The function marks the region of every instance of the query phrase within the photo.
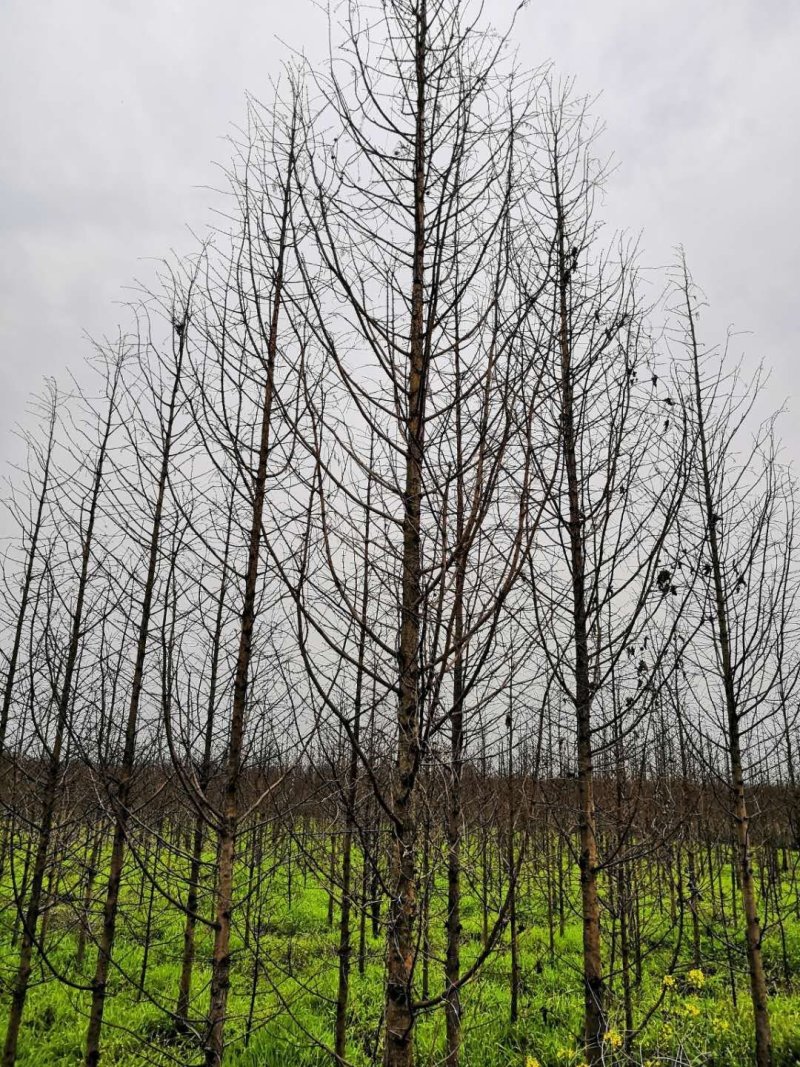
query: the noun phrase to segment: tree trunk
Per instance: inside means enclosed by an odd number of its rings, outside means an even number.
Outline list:
[[[568,484],[568,524],[570,563],[572,583],[572,610],[575,687],[574,700],[577,734],[580,856],[579,861],[583,930],[584,1034],[586,1057],[590,1067],[599,1067],[603,1060],[603,1042],[605,1031],[605,985],[602,971],[600,941],[600,908],[598,892],[598,859],[594,802],[590,672],[585,595],[585,566],[580,487],[578,482],[568,301],[569,277],[565,244],[564,221],[556,170],[556,196],[558,217],[559,339],[561,359],[561,439],[563,460]]]
[[[54,386],[51,390],[48,425],[48,431],[44,453],[41,483],[37,501],[36,515],[30,534],[30,540],[11,650],[8,659],[2,705],[0,709],[0,761],[5,753],[5,744],[11,705],[24,625],[33,581],[33,573],[43,521],[45,502],[49,486],[50,473],[55,435],[57,407],[57,396]]]
[[[93,839],[86,877],[83,906],[76,956],[76,964],[78,971],[82,969],[85,956],[86,941],[90,926],[90,918],[95,878],[97,874],[103,836],[101,823],[93,833]]]
[[[361,732],[361,717],[367,626],[366,620],[369,603],[369,562],[371,482],[367,486],[361,601],[360,607],[361,615],[359,634],[351,743],[347,771],[347,784],[345,802],[345,829],[342,851],[342,896],[339,937],[339,962],[335,1030],[335,1054],[338,1064],[346,1065],[347,1017],[352,950],[351,939],[351,918],[353,895],[352,849],[356,825],[356,809],[358,785],[358,748]],[[361,936],[362,954],[365,921],[364,908],[361,910]],[[372,470],[373,456],[371,448],[369,466]]]
[[[263,516],[265,501],[279,321],[283,292],[284,261],[288,237],[290,194],[294,168],[295,115],[292,123],[287,172],[283,189],[283,201],[268,340],[257,469],[253,484],[253,499],[238,651],[235,671],[225,778],[223,807],[218,829],[217,874],[214,941],[205,1067],[221,1067],[224,1047],[224,1028],[230,980],[230,943],[236,838],[238,827],[238,794],[244,738],[244,727],[253,636]]]
[[[184,926],[182,959],[177,1002],[175,1012],[179,1029],[187,1030],[192,978],[195,955],[195,944],[203,850],[205,838],[205,820],[199,808],[195,816],[186,905],[186,918]],[[233,498],[229,506],[224,549],[221,564],[221,576],[215,620],[212,646],[203,753],[198,781],[201,792],[205,793],[210,783],[212,751],[224,609],[227,589],[227,577],[233,514]],[[289,879],[291,879],[291,861],[289,867]],[[291,880],[289,892],[291,898]]]
[[[42,800],[43,806],[43,818],[40,826],[29,895],[24,917],[18,969],[13,989],[2,1061],[2,1067],[13,1067],[16,1061],[19,1033],[32,971],[33,950],[37,940],[37,930],[42,908],[44,881],[49,858],[61,767],[60,760],[64,729],[64,722],[60,715]]]
[[[416,110],[414,195],[414,234],[409,373],[407,392],[406,466],[404,494],[401,622],[398,655],[399,677],[396,762],[391,794],[392,830],[392,892],[387,927],[384,1067],[412,1067],[414,1057],[412,983],[416,949],[414,933],[417,910],[416,833],[414,794],[419,761],[420,672],[419,663],[421,580],[421,511],[423,480],[424,437],[428,368],[424,341],[425,195],[425,108],[425,62],[427,45],[426,0],[421,0],[416,17]]]

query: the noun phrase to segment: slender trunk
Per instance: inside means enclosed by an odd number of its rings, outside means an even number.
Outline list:
[[[464,543],[465,495],[464,491],[460,383],[460,367],[456,361],[456,398],[455,402],[457,475],[456,480],[456,570],[454,596],[454,635],[453,700],[450,716],[450,759],[447,771],[448,799],[446,819],[448,903],[446,926],[446,946],[445,969],[446,991],[445,1007],[446,1027],[446,1051],[445,1064],[449,1067],[458,1067],[460,1060],[462,1010],[458,988],[460,972],[461,916],[461,863],[464,681],[465,659],[464,636],[464,600],[466,569],[466,547]]]
[[[546,872],[546,889],[548,924],[548,950],[550,965],[555,965],[555,920],[556,898],[556,887],[553,870],[552,851],[552,843],[549,829],[545,828],[543,850],[545,856]]]
[[[337,1063],[344,1065],[346,1061],[347,1015],[351,954],[351,926],[352,860],[352,827],[348,826],[345,832],[342,861],[342,898],[339,929],[339,944],[338,948],[339,966],[336,1005],[335,1034],[335,1057]],[[348,800],[347,820],[349,824],[351,817],[349,807],[350,801],[355,806],[355,775],[353,775],[353,787]],[[355,762],[354,753],[350,763]]]
[[[558,175],[556,171],[556,193],[558,216],[559,334],[561,364],[561,445],[568,487],[568,516],[569,556],[572,584],[572,610],[576,730],[580,852],[579,862],[583,929],[584,1031],[586,1058],[591,1067],[599,1067],[603,1059],[603,1041],[606,1027],[605,1010],[605,986],[601,962],[600,907],[598,891],[598,859],[594,796],[590,669],[585,591],[584,538],[577,456],[568,300],[569,280],[564,227]]]
[[[335,903],[335,892],[337,868],[338,850],[338,841],[335,816],[330,836],[328,891],[327,926],[332,927],[334,923]]]
[[[353,892],[352,857],[353,840],[356,827],[356,811],[358,780],[358,745],[360,741],[361,716],[367,629],[367,612],[369,604],[369,557],[371,498],[371,480],[367,485],[360,620],[351,742],[347,770],[345,806],[345,830],[342,849],[342,897],[339,936],[339,962],[335,1030],[335,1055],[337,1063],[344,1065],[346,1061],[347,1015],[352,948],[351,943],[351,919]],[[361,909],[361,923],[362,953],[359,960],[362,971],[363,940],[365,921],[364,908]],[[369,468],[372,469],[373,455],[371,448]]]
[[[184,926],[181,970],[178,995],[175,1012],[179,1030],[187,1029],[195,951],[196,930],[200,891],[200,880],[205,833],[205,821],[199,809],[195,815],[186,904],[186,917]],[[227,589],[227,575],[231,538],[233,511],[232,500],[228,512],[225,543],[221,565],[222,573],[217,604],[212,645],[208,696],[203,745],[203,753],[197,784],[204,795],[211,781],[211,765],[218,676],[225,602]]]
[[[78,971],[82,969],[85,956],[86,941],[90,926],[90,918],[95,878],[97,874],[103,835],[102,830],[102,825],[98,825],[93,836],[93,842],[87,870],[82,913],[76,956],[76,964]]]
[[[224,1046],[224,1029],[230,981],[230,944],[236,838],[238,826],[238,794],[244,738],[244,726],[253,638],[256,598],[260,573],[259,562],[262,526],[265,501],[279,321],[283,292],[284,260],[287,246],[291,183],[293,179],[295,130],[293,120],[287,172],[283,189],[283,201],[268,341],[257,470],[253,484],[253,499],[237,658],[235,671],[222,811],[218,827],[217,871],[214,941],[205,1067],[221,1067]]]
[[[564,850],[563,835],[559,832],[557,838],[558,868],[558,903],[559,925],[559,937],[563,940],[565,935],[566,913],[564,866]]]
[[[22,876],[19,885],[19,892],[16,898],[22,903],[27,897],[30,874],[34,851],[32,837],[28,834],[24,834],[25,849]],[[15,910],[14,921],[10,943],[12,948],[16,947],[20,934],[20,927],[24,910],[18,906]]]
[[[421,930],[422,958],[422,998],[427,1000],[429,993],[430,963],[430,904],[432,891],[430,861],[431,833],[430,819],[426,817],[423,830],[422,869]]]
[[[381,846],[379,834],[377,829],[372,836],[374,844],[372,856],[370,862],[371,871],[370,886],[370,915],[372,934],[373,939],[377,939],[380,935],[381,907],[381,898],[380,857],[379,850]]]
[[[689,885],[689,903],[692,925],[692,952],[693,966],[698,969],[701,967],[701,939],[699,909],[699,892],[694,845],[697,824],[696,815],[696,804],[690,808],[692,812],[687,829],[689,839],[687,850],[687,870]],[[690,781],[686,741],[680,709],[680,702],[678,688],[678,677],[676,671],[675,680],[675,703],[678,721],[678,734],[684,792],[688,791]]]
[[[18,1038],[32,971],[33,951],[37,941],[37,929],[42,910],[44,883],[49,858],[61,767],[61,753],[64,731],[64,722],[60,715],[42,797],[43,817],[40,827],[28,899],[24,914],[18,969],[13,989],[2,1062],[2,1067],[12,1067],[16,1061]]]
[[[248,1015],[245,1037],[245,1048],[249,1047],[251,1033],[253,1028],[253,1023],[258,990],[258,983],[261,966],[261,955],[260,951],[264,898],[264,893],[260,884],[257,891],[258,895],[256,913],[255,948]]]
[[[612,669],[611,683],[613,688],[614,733],[614,760],[616,784],[616,815],[617,831],[616,840],[617,862],[617,910],[619,917],[619,943],[625,1024],[624,1051],[629,1054],[634,1025],[630,957],[629,921],[630,915],[630,870],[625,858],[626,836],[626,822],[628,799],[625,759],[616,694],[616,680]],[[612,961],[609,972],[616,970]],[[677,864],[680,870],[680,858]]]
[[[45,503],[48,490],[56,424],[57,398],[54,391],[51,397],[47,439],[45,448],[41,483],[37,501],[36,513],[31,531],[25,569],[11,650],[8,659],[2,706],[0,710],[0,760],[4,755],[7,730],[24,625],[32,587],[34,566],[38,549],[38,543],[43,521]]]
[[[481,851],[481,925],[482,945],[485,949],[488,945],[489,929],[489,876],[488,829],[482,820],[480,829],[481,839],[480,845]],[[484,782],[487,780],[484,775]]]
[[[626,1033],[625,1040],[627,1049],[633,1030],[633,1009],[630,961],[630,948],[628,923],[629,915],[629,906],[628,885],[626,879],[625,864],[620,864],[618,876],[618,904],[620,911],[620,948],[622,973],[625,1026]]]
[[[150,880],[142,962],[136,998],[138,1002],[143,998],[145,989],[149,961],[153,911],[160,846],[160,839],[157,835],[154,853],[153,865]]]
[[[517,897],[515,879],[515,871],[514,824],[512,812],[509,822],[507,848],[508,846],[508,875],[510,882],[508,891],[509,895],[509,921],[511,962],[510,985],[510,1020],[512,1024],[518,1022],[518,1011],[520,976],[518,937]]]
[[[358,969],[360,975],[364,976],[366,964],[366,937],[369,883],[369,868],[367,856],[365,852],[362,857],[361,895],[359,921]]]

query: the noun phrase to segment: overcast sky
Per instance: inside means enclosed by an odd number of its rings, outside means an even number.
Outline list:
[[[3,0],[0,4],[0,347],[0,463],[20,455],[10,429],[24,418],[28,396],[40,388],[43,375],[79,370],[87,348],[83,335],[115,335],[126,284],[149,276],[154,258],[196,245],[187,231],[207,224],[216,165],[228,158],[224,136],[244,115],[244,94],[265,95],[290,47],[318,57],[325,45],[324,19],[309,0]],[[712,306],[702,320],[705,341],[723,340],[729,324],[741,331],[734,348],[772,368],[769,403],[791,405],[781,427],[788,457],[800,460],[797,303],[800,280],[800,75],[800,4],[795,0],[533,0],[519,16],[513,33],[521,62],[534,66],[551,59],[559,72],[576,77],[580,92],[601,94],[594,109],[607,127],[600,146],[618,162],[601,211],[610,224],[640,236],[644,264],[667,265],[681,242]],[[515,5],[509,0],[486,0],[488,16],[503,26]]]

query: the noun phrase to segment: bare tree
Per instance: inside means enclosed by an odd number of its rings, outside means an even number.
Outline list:
[[[30,517],[14,508],[16,497],[12,489],[10,504],[22,530],[21,539],[25,547],[25,561],[16,608],[11,647],[7,656],[2,705],[0,709],[0,759],[3,755],[7,731],[29,602],[33,591],[35,573],[39,562],[39,544],[46,518],[46,504],[51,482],[51,472],[58,416],[59,396],[55,384],[51,382],[48,386],[43,406],[45,434],[41,442],[32,437],[27,437],[29,462],[28,467],[29,491],[27,498],[34,504],[35,510]]]
[[[295,528],[307,547],[281,570],[297,604],[299,638],[315,704],[342,724],[354,745],[352,716],[331,696],[340,673],[362,670],[375,681],[377,707],[396,700],[396,715],[380,724],[394,750],[394,776],[389,794],[358,754],[391,830],[392,854],[388,891],[384,1062],[391,1067],[412,1063],[414,1014],[443,1003],[446,1008],[450,1065],[458,1062],[460,1035],[459,987],[469,976],[460,973],[458,851],[464,703],[485,704],[508,682],[508,661],[491,657],[500,632],[509,625],[513,597],[537,511],[528,507],[532,476],[531,427],[537,377],[514,347],[529,309],[509,259],[510,233],[517,208],[515,139],[528,117],[529,97],[507,92],[496,64],[504,42],[479,28],[476,14],[453,2],[398,2],[374,16],[352,4],[346,15],[343,50],[316,84],[323,105],[307,129],[298,182],[310,237],[299,252],[307,287],[292,311],[304,344],[305,418],[297,430],[307,453],[305,504],[298,496]],[[443,995],[415,1002],[414,986],[419,900],[417,803],[420,771],[446,728],[450,729],[449,785],[450,937]],[[370,618],[366,624],[345,550],[358,541],[368,515],[374,534]],[[366,637],[366,656],[352,650],[352,633]]]
[[[55,719],[51,738],[46,743],[45,777],[42,786],[41,808],[36,834],[36,852],[23,922],[23,932],[18,969],[12,996],[3,1054],[3,1067],[12,1067],[16,1060],[19,1031],[27,995],[41,910],[44,881],[51,844],[63,758],[62,751],[67,737],[72,706],[74,681],[85,632],[84,614],[92,571],[95,530],[104,483],[104,473],[111,436],[116,427],[118,395],[124,352],[123,346],[109,360],[106,377],[107,392],[105,413],[101,416],[96,447],[85,496],[80,501],[80,525],[79,566],[68,621],[68,632],[62,660],[58,665],[58,679],[47,698],[47,706],[53,708]]]
[[[735,830],[743,912],[745,943],[755,1028],[755,1060],[759,1067],[772,1064],[772,1041],[755,879],[753,869],[746,765],[758,761],[758,742],[797,685],[797,665],[786,656],[795,631],[793,623],[797,582],[794,560],[794,505],[792,484],[778,466],[770,423],[762,430],[742,459],[736,457],[738,439],[758,392],[759,380],[742,390],[736,375],[726,384],[723,364],[715,369],[697,336],[698,297],[683,259],[675,282],[680,301],[678,313],[687,357],[690,384],[683,399],[697,444],[697,473],[692,497],[699,608],[704,629],[692,648],[703,669],[699,684],[713,707],[721,710],[711,718],[715,735],[722,739],[727,766],[731,816]]]
[[[142,348],[142,367],[150,393],[148,412],[152,407],[159,432],[152,476],[149,461],[141,442],[133,440],[131,450],[136,457],[145,483],[152,477],[152,513],[149,531],[143,531],[147,544],[144,582],[142,588],[129,704],[124,731],[124,743],[120,759],[114,761],[113,780],[110,796],[114,817],[114,829],[105,899],[86,1040],[85,1067],[95,1067],[99,1061],[101,1032],[109,969],[114,945],[120,890],[129,820],[130,795],[135,763],[140,701],[142,696],[154,598],[162,546],[162,525],[180,409],[181,376],[190,325],[191,285],[185,302],[169,308],[175,346],[166,359],[155,358],[148,338]],[[149,512],[149,499],[143,510]]]
[[[569,88],[547,84],[541,98],[539,135],[528,170],[542,204],[522,247],[531,250],[525,264],[532,289],[545,279],[545,290],[535,303],[540,327],[531,337],[532,357],[544,359],[551,388],[538,455],[556,450],[558,475],[548,491],[545,517],[530,560],[532,606],[538,638],[557,686],[573,710],[578,794],[579,867],[583,929],[584,1032],[586,1058],[592,1066],[603,1061],[607,1011],[607,986],[602,962],[600,878],[603,867],[595,809],[595,761],[606,745],[605,732],[615,724],[628,733],[649,714],[655,669],[662,660],[674,619],[648,653],[630,661],[636,648],[645,649],[651,620],[663,610],[664,593],[678,593],[672,581],[663,590],[655,579],[661,570],[671,573],[669,534],[676,520],[685,482],[686,450],[679,419],[665,417],[655,386],[658,376],[630,252],[622,245],[616,253],[602,251],[592,206],[603,179],[603,167],[590,153],[594,132],[583,100],[571,98]],[[617,709],[618,688],[628,693]]]

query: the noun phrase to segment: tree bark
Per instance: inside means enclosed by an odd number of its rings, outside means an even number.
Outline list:
[[[605,1010],[606,993],[601,961],[600,912],[598,889],[598,859],[594,801],[590,671],[585,594],[585,566],[580,486],[577,460],[569,318],[569,273],[565,244],[564,220],[560,194],[558,170],[556,168],[557,242],[559,344],[561,360],[561,446],[568,487],[568,526],[572,595],[572,610],[574,665],[574,700],[577,734],[577,769],[579,800],[580,874],[583,931],[584,1041],[587,1060],[591,1067],[599,1067],[603,1060],[603,1041],[606,1027]]]
[[[407,404],[403,532],[401,621],[398,657],[399,675],[396,763],[391,799],[392,823],[392,891],[387,927],[384,1067],[412,1067],[414,1058],[413,1033],[412,982],[416,948],[414,934],[417,911],[416,830],[414,796],[419,760],[419,656],[421,584],[421,505],[422,499],[427,367],[424,336],[425,198],[425,62],[427,42],[426,0],[421,0],[416,14],[416,116],[414,181],[414,235],[409,366]]]

